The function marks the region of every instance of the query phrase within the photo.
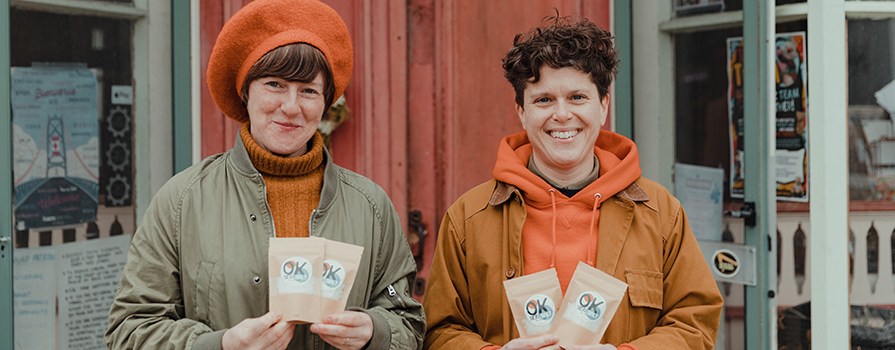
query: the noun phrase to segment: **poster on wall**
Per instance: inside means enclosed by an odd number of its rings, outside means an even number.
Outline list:
[[[14,333],[17,349],[106,349],[103,335],[108,327],[109,308],[114,298],[127,257],[131,235],[121,235],[113,237],[47,247],[14,249]]]
[[[675,197],[679,199],[686,213],[692,231],[698,240],[721,241],[722,237],[724,173],[723,169],[692,165],[680,163],[675,163],[674,167],[675,189]]]
[[[11,71],[11,92],[13,139],[13,162],[16,229],[21,230],[44,227],[67,225],[96,221],[99,183],[99,136],[97,106],[97,81],[95,75],[87,68],[15,67]]]
[[[777,201],[808,202],[807,141],[807,76],[805,54],[805,32],[777,33],[775,74],[776,80],[776,185]],[[743,50],[742,37],[727,39],[728,66],[728,110],[731,139],[730,189],[731,197],[744,198],[744,150],[743,137],[744,129],[743,118],[744,114],[743,97]]]

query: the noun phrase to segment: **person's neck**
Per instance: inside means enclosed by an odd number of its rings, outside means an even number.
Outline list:
[[[547,166],[536,157],[532,157],[531,162],[532,160],[538,171],[550,180],[551,184],[564,188],[568,188],[585,180],[590,178],[596,164],[593,157],[588,158],[585,162],[569,169],[556,169]]]

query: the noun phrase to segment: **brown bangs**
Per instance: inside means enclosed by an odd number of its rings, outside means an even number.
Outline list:
[[[280,78],[290,81],[295,81],[306,83],[313,81],[317,74],[322,72],[324,81],[324,94],[327,110],[334,100],[335,87],[331,68],[323,53],[313,46],[303,43],[294,43],[271,50],[254,64],[247,74],[243,84],[241,92],[243,103],[247,103],[248,97],[248,89],[251,82],[256,79],[271,76]]]

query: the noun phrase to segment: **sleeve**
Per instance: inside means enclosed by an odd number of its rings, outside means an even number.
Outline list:
[[[458,232],[451,214],[450,209],[442,221],[438,236],[424,302],[427,318],[427,331],[424,345],[424,349],[435,350],[445,349],[478,350],[494,344],[484,341],[481,335],[476,332],[476,327],[471,307],[468,281],[466,277],[466,258],[464,246],[463,232]]]
[[[723,299],[688,223],[683,209],[678,205],[672,221],[664,227],[667,237],[667,242],[664,251],[662,312],[653,329],[645,336],[629,343],[639,349],[712,349],[717,335],[723,303]]]
[[[104,338],[109,349],[190,349],[194,348],[220,349],[223,331],[213,332],[211,328],[195,320],[185,318],[179,267],[180,254],[177,241],[177,223],[179,212],[176,197],[169,188],[163,188],[152,201],[139,228],[133,237],[116,295],[110,310],[109,325]]]
[[[368,308],[360,311],[368,313],[373,321],[373,335],[366,349],[419,349],[425,330],[425,318],[421,304],[411,297],[416,275],[416,265],[404,234],[400,220],[390,200],[385,200],[382,204],[386,209],[382,224],[382,242],[379,246],[379,258],[375,260],[376,281]]]

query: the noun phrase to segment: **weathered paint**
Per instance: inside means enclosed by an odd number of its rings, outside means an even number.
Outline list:
[[[367,176],[384,188],[391,198],[408,234],[413,233],[406,221],[409,210],[420,210],[428,233],[419,277],[423,280],[427,277],[438,226],[447,207],[465,191],[491,178],[499,141],[504,136],[522,130],[514,106],[514,92],[503,76],[500,60],[511,46],[515,36],[539,24],[544,17],[556,13],[584,17],[604,28],[611,28],[611,0],[508,0],[490,1],[468,0],[324,0],[343,16],[352,38],[355,61],[351,81],[345,93],[352,117],[334,132],[332,142],[334,162]],[[211,100],[207,87],[202,87],[202,157],[225,151],[232,146],[239,126],[222,115]],[[208,56],[221,26],[246,0],[202,0],[202,78],[204,82]]]

